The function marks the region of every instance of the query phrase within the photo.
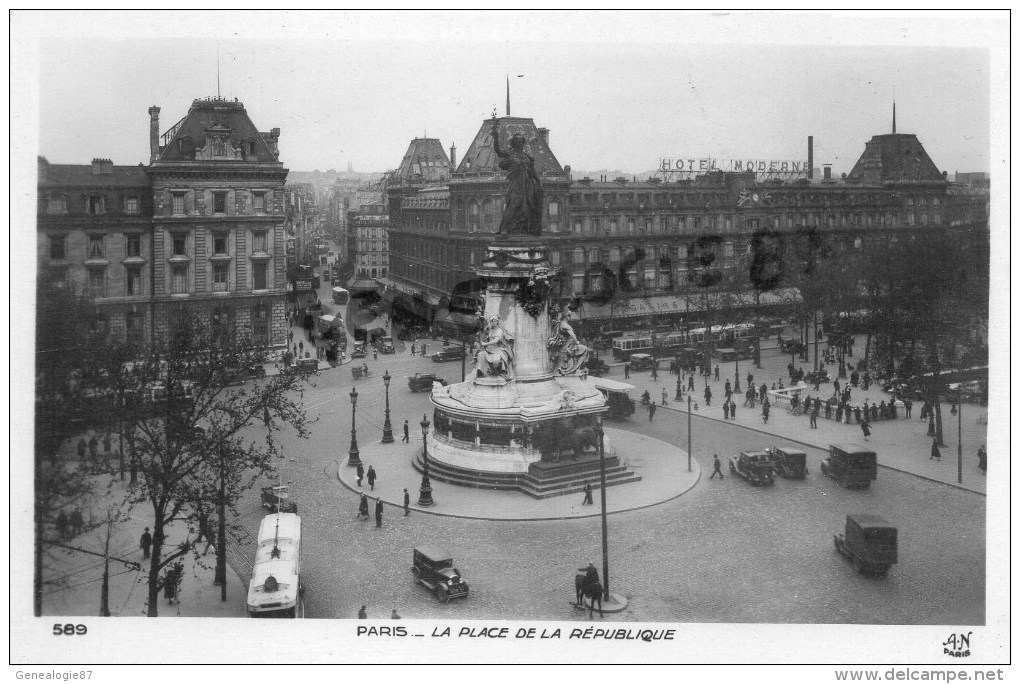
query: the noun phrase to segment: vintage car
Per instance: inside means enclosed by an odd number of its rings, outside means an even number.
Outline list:
[[[367,355],[367,344],[363,339],[358,341],[354,342],[351,354],[351,359],[360,358],[365,358]]]
[[[408,381],[410,391],[414,392],[429,391],[433,388],[433,383],[437,382],[444,386],[447,385],[446,381],[442,378],[432,373],[415,373],[413,376],[409,376]]]
[[[872,480],[877,479],[877,456],[875,452],[862,446],[851,444],[830,444],[829,457],[821,461],[821,475],[834,479],[840,485],[851,488],[869,488]]]
[[[316,373],[318,370],[318,360],[314,358],[304,358],[295,360],[288,370],[295,373]]]
[[[297,513],[297,504],[289,497],[289,489],[287,485],[263,486],[261,492],[261,502],[263,507],[273,512],[293,513]]]
[[[445,550],[434,546],[420,546],[413,549],[413,564],[411,570],[415,581],[431,590],[440,602],[447,603],[450,599],[467,598],[469,591],[469,587],[453,564],[452,555]]]
[[[444,362],[448,361],[459,360],[465,357],[465,349],[461,346],[451,346],[436,352],[431,355],[433,362]]]
[[[805,479],[808,469],[806,463],[807,456],[804,451],[783,447],[771,447],[767,451],[772,462],[773,469],[775,473],[787,479]]]
[[[643,353],[638,353],[630,355],[629,362],[631,371],[635,371],[651,369],[656,364],[656,359],[649,354]]]
[[[395,353],[395,348],[393,338],[390,336],[383,336],[378,339],[375,344],[375,347],[379,353],[386,354],[391,354]]]
[[[261,364],[252,364],[252,365],[241,367],[228,367],[220,369],[217,375],[220,382],[225,385],[242,384],[251,379],[260,379],[266,377],[266,372],[265,367]]]
[[[872,573],[883,577],[892,565],[897,562],[898,534],[897,528],[879,516],[868,514],[851,514],[846,517],[845,533],[834,535],[834,543],[837,551],[851,560],[859,573]]]
[[[729,468],[732,473],[744,479],[751,484],[757,486],[770,485],[774,484],[774,478],[772,470],[772,462],[768,451],[757,451],[753,452],[742,452],[729,460]]]

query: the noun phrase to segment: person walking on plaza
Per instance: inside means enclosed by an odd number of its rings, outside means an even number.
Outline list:
[[[867,441],[871,433],[869,421],[865,418],[860,421],[861,429],[864,436],[864,440]]]
[[[657,382],[657,377],[658,373],[657,370],[657,366],[653,365],[651,369],[651,377],[653,381]]]
[[[667,406],[667,390],[663,387],[661,394],[661,404],[665,406],[666,404]]]
[[[819,413],[819,405],[820,399],[816,399],[813,403],[813,407],[810,414],[810,428],[817,429],[817,420]]]
[[[145,527],[140,539],[140,547],[143,552],[143,559],[150,559],[150,550],[152,543],[152,537],[149,531],[149,527]]]
[[[367,497],[364,492],[362,492],[359,500],[358,519],[363,519],[367,520],[369,517],[369,506]]]
[[[367,619],[367,606],[363,605],[360,609],[358,613],[358,619]]]
[[[710,479],[714,479],[717,474],[721,480],[725,478],[723,478],[723,473],[721,469],[721,463],[719,459],[718,454],[714,454],[713,459],[713,470]]]
[[[770,411],[770,406],[767,400],[762,405],[762,413],[763,423],[767,425]]]
[[[767,397],[768,388],[765,382],[763,382],[760,387],[759,394],[759,401],[763,403],[766,401]]]
[[[905,418],[911,418],[912,402],[908,399],[904,397],[903,402],[904,406]]]
[[[731,383],[728,378],[724,386],[724,392],[726,396],[727,401],[729,400],[732,394],[732,387]]]
[[[364,477],[365,473],[363,465],[359,463],[356,468],[357,484],[358,488],[362,486],[362,481]]]
[[[688,378],[688,391],[691,392],[695,391],[695,385],[694,374],[692,373]]]
[[[583,490],[584,494],[584,498],[581,505],[593,505],[592,487],[590,482],[586,482]]]
[[[720,379],[720,370],[718,365],[716,365],[714,371],[714,380],[717,381]]]
[[[657,406],[653,403],[652,402],[649,406],[649,422],[652,422],[655,413],[657,409]]]
[[[930,460],[933,459],[941,460],[941,455],[938,446],[937,438],[933,438],[931,447]]]
[[[630,363],[628,360],[628,362],[624,364],[624,375],[625,379],[629,379],[630,375]]]
[[[404,515],[406,518],[409,514],[409,507],[410,499],[408,491],[405,487],[403,490],[403,499]]]
[[[704,390],[704,395],[706,406],[710,406],[712,395],[712,393],[710,388],[707,384]]]
[[[729,420],[730,416],[730,410],[728,401],[724,400],[722,407],[724,414],[724,420]]]
[[[730,418],[735,421],[736,406],[735,401],[734,403],[731,399],[729,402],[730,412]]]
[[[375,512],[376,526],[380,528],[382,524],[383,508],[383,503],[380,498],[376,498]]]
[[[421,351],[420,355],[424,358],[427,354],[427,345],[424,341],[421,346]]]
[[[409,443],[409,426],[408,421],[406,418],[403,425],[403,436],[402,443]]]
[[[978,467],[983,473],[987,473],[987,454],[984,444],[977,450],[978,463]]]
[[[748,387],[753,387],[754,378],[753,374],[749,373],[747,375],[747,383]]]
[[[370,486],[370,490],[374,491],[374,486],[377,476],[376,472],[373,466],[370,465],[367,472],[367,479]]]
[[[412,356],[416,356],[416,344],[413,342],[411,346],[410,352]]]

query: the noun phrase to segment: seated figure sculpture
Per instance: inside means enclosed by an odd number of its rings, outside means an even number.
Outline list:
[[[512,335],[502,327],[497,316],[491,316],[482,337],[475,361],[477,374],[484,377],[501,377],[511,381],[514,376],[514,354],[512,345],[513,341]]]
[[[579,342],[568,320],[570,311],[566,305],[552,311],[555,317],[552,326],[552,335],[548,343],[549,349],[553,351],[557,370],[560,375],[575,374],[587,359],[589,351],[587,347]]]

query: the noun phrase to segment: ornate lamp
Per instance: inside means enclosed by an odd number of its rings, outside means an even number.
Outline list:
[[[430,484],[428,458],[427,441],[430,425],[426,415],[423,414],[423,418],[420,423],[423,437],[423,475],[420,487],[420,493],[418,505],[425,507],[434,505],[434,501],[432,497],[432,489]]]
[[[356,407],[358,395],[356,388],[352,388],[350,395],[352,407],[351,443],[349,453],[348,466],[356,467],[362,464],[360,457],[356,434]]]
[[[383,379],[385,390],[385,417],[383,431],[382,443],[392,443],[394,439],[392,432],[392,427],[390,418],[389,397],[388,391],[391,379],[387,369],[384,374]]]

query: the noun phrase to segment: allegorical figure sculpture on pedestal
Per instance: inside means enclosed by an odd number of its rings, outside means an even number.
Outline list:
[[[588,357],[588,348],[579,342],[568,320],[570,313],[569,307],[564,303],[557,310],[554,305],[550,305],[550,314],[555,317],[551,325],[552,334],[548,342],[548,348],[553,351],[557,371],[561,376],[576,373]]]
[[[492,120],[492,136],[495,153],[500,158],[499,167],[507,172],[508,185],[504,211],[497,235],[540,235],[543,210],[543,192],[540,181],[535,169],[534,159],[524,151],[525,137],[519,133],[513,135],[510,141],[510,150],[505,152],[500,145],[498,121]]]
[[[479,350],[476,356],[476,368],[481,375],[487,377],[501,377],[511,381],[514,377],[514,367],[513,336],[501,326],[499,318],[495,316],[491,316],[486,327],[483,332]]]

